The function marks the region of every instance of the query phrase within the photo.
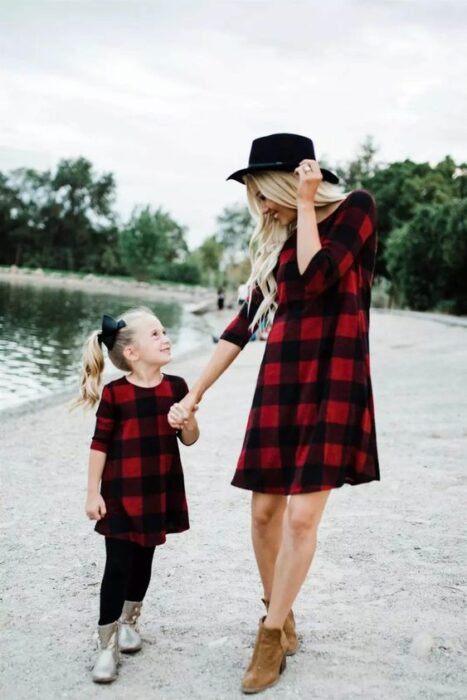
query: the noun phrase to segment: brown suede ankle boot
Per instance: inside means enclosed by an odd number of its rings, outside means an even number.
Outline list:
[[[244,676],[241,688],[244,694],[251,694],[259,692],[276,684],[279,679],[280,675],[284,670],[286,666],[286,656],[287,642],[283,630],[277,629],[269,629],[264,626],[264,617],[260,621],[252,658],[250,663]]]
[[[292,610],[290,610],[284,623],[284,632],[287,639],[287,655],[290,656],[294,655],[298,651],[299,643],[296,632],[296,628],[294,615]],[[262,598],[262,599],[267,611],[269,606],[269,600]]]

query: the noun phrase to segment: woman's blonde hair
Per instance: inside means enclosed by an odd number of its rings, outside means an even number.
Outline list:
[[[100,395],[100,385],[105,363],[105,359],[103,349],[98,337],[101,332],[101,329],[93,331],[85,341],[82,358],[82,367],[80,376],[79,395],[70,408],[81,406],[91,408],[98,402]],[[119,317],[126,325],[117,332],[112,349],[108,350],[108,356],[114,366],[118,369],[125,372],[131,371],[131,367],[124,355],[125,348],[133,342],[138,322],[145,316],[156,316],[149,308],[142,306],[127,311]]]
[[[247,283],[250,290],[258,286],[264,297],[250,325],[251,329],[263,320],[271,320],[277,306],[276,296],[277,285],[273,272],[283,245],[296,226],[296,221],[286,227],[271,217],[263,215],[256,195],[259,190],[266,198],[291,209],[297,209],[298,177],[293,173],[277,171],[267,171],[252,175],[246,175],[244,179],[247,190],[248,207],[252,215],[258,222],[249,244],[249,249],[251,264],[251,272]],[[344,200],[347,195],[336,185],[323,181],[319,184],[314,200],[315,208]]]

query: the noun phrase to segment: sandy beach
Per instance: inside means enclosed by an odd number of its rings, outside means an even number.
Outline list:
[[[104,559],[104,543],[84,514],[87,454],[94,421],[93,414],[69,413],[63,400],[31,413],[2,418],[2,543],[0,567],[2,581],[0,691],[7,700],[108,698],[119,699],[212,700],[240,698],[240,680],[250,656],[261,611],[261,590],[249,539],[249,494],[230,485],[241,443],[264,343],[250,343],[228,371],[206,395],[199,412],[201,439],[193,448],[182,448],[192,530],[172,537],[155,554],[152,582],[144,605],[141,627],[146,646],[140,654],[123,660],[119,680],[110,687],[97,687],[90,682],[100,581]],[[338,700],[393,700],[460,699],[466,696],[465,654],[467,646],[465,616],[465,517],[467,430],[467,329],[413,316],[373,312],[371,324],[372,365],[382,482],[334,490],[323,520],[317,556],[295,607],[301,650],[289,662],[279,685],[260,696],[273,699]],[[210,350],[200,350],[197,354],[172,363],[169,371],[193,380],[206,361]],[[220,328],[233,311],[213,315],[211,322]]]

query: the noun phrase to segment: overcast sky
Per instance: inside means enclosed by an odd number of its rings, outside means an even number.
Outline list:
[[[99,171],[111,170],[117,178],[117,210],[126,217],[136,203],[163,205],[178,221],[189,228],[189,244],[194,247],[215,230],[215,218],[225,205],[243,199],[242,185],[224,180],[230,172],[246,165],[252,138],[283,130],[313,137],[318,157],[334,163],[351,158],[367,134],[372,134],[380,148],[380,159],[387,161],[408,158],[435,163],[449,153],[458,161],[467,160],[467,107],[466,54],[467,0],[210,0],[0,0],[0,170],[23,166],[52,168],[61,157],[86,156]]]

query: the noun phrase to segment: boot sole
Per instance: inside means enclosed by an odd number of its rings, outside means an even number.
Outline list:
[[[142,646],[140,646],[140,647],[132,649],[124,649],[120,648],[119,651],[125,654],[129,654],[130,655],[138,653],[142,648]]]
[[[109,684],[113,682],[117,679],[118,676],[116,676],[111,678],[105,679],[98,679],[92,678],[93,682],[97,684]]]
[[[284,655],[283,661],[282,661],[278,676],[275,680],[268,684],[260,687],[252,689],[248,689],[241,687],[241,691],[245,694],[255,694],[263,691],[276,685],[280,679],[280,677],[284,671],[286,667],[286,655]]]

